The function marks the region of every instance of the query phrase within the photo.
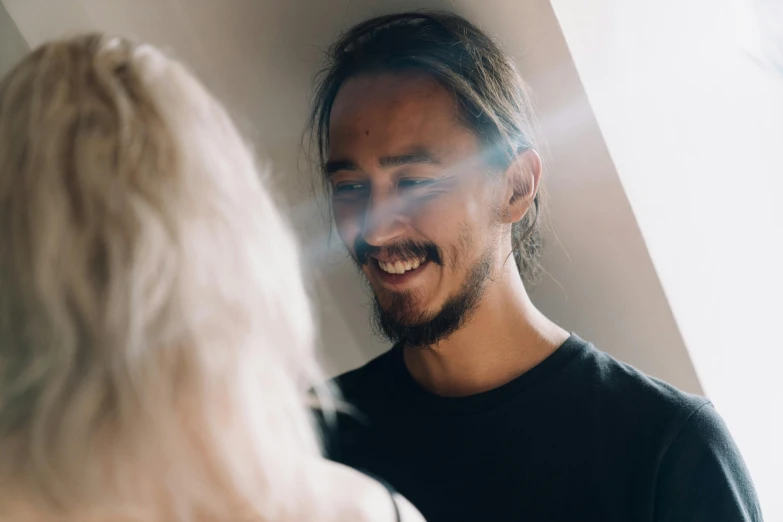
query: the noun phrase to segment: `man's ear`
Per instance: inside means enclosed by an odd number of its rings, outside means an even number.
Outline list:
[[[504,216],[507,223],[515,223],[522,219],[533,204],[534,199],[538,191],[542,170],[542,164],[539,154],[532,148],[518,153],[505,172],[506,186],[505,199],[502,203],[507,207]]]

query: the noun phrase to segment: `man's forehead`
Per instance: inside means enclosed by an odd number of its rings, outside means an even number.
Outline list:
[[[381,158],[417,154],[422,151],[435,159],[446,159],[448,149],[464,148],[465,133],[469,133],[468,140],[474,139],[472,133],[461,124],[454,95],[439,84],[432,76],[422,73],[385,73],[368,76],[361,76],[348,80],[339,93],[331,114],[329,132],[329,161],[351,160],[356,163],[379,163]]]
[[[412,125],[417,120],[429,119],[434,117],[452,120],[458,118],[456,98],[430,75],[424,73],[406,72],[404,73],[384,73],[358,76],[347,80],[338,92],[330,116],[330,129],[336,130],[354,127],[391,125],[401,119]]]

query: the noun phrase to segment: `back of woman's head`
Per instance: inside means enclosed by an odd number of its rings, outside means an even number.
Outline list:
[[[287,503],[294,489],[305,495],[307,488],[300,463],[318,452],[302,400],[304,390],[319,378],[312,351],[313,331],[293,240],[262,186],[251,154],[224,110],[183,67],[152,48],[94,34],[44,45],[26,58],[0,83],[0,485],[0,507],[20,498],[60,514],[108,516],[148,520],[208,516],[230,507],[267,519],[284,519],[297,508]]]

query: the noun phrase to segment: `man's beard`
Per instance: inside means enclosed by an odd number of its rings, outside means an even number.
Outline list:
[[[486,288],[491,273],[493,254],[492,249],[488,249],[469,271],[459,291],[449,297],[439,311],[429,313],[415,310],[417,299],[416,290],[387,295],[390,303],[384,309],[376,292],[374,294],[374,303],[373,326],[376,333],[396,344],[402,342],[409,346],[432,346],[447,338],[462,327],[476,311]]]

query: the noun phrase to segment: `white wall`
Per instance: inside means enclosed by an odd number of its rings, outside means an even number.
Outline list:
[[[783,391],[779,385],[783,363],[783,338],[775,331],[783,313],[783,211],[779,199],[783,191],[783,78],[764,62],[752,6],[743,0],[661,0],[655,3],[620,0],[552,0],[597,120],[632,206],[705,391],[729,424],[757,483],[767,521],[783,520],[783,479],[779,473],[783,466]]]
[[[0,78],[18,61],[28,50],[27,44],[10,16],[1,3],[0,6]]]

